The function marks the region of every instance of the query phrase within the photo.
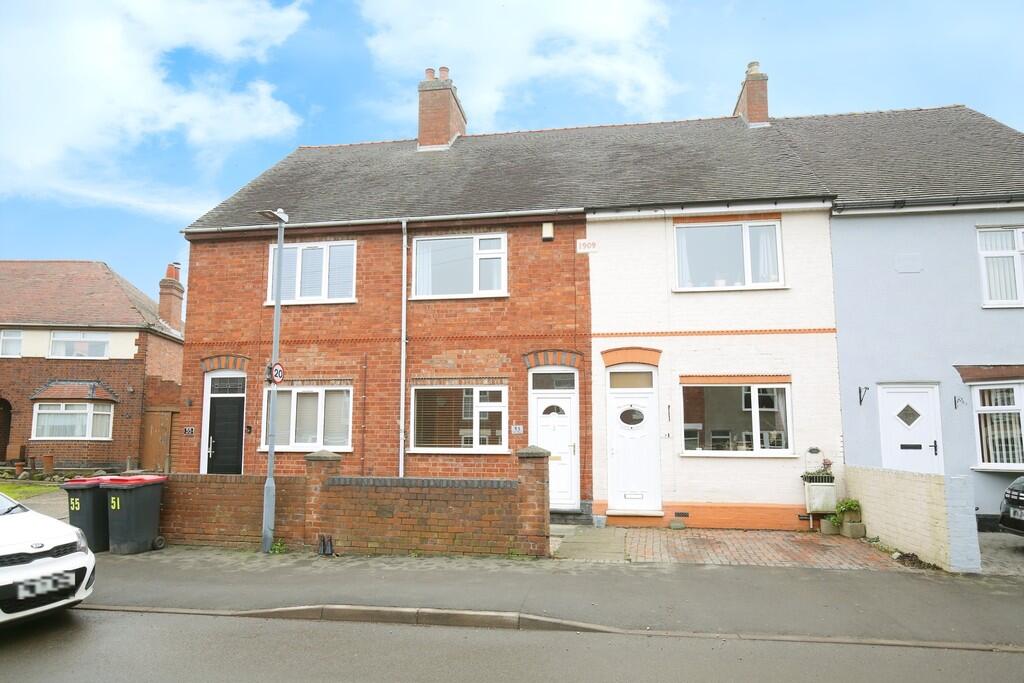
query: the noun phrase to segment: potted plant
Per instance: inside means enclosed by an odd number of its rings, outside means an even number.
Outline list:
[[[842,535],[849,538],[861,538],[866,536],[866,529],[861,520],[861,505],[857,499],[847,498],[839,500],[836,504],[836,508],[835,517],[842,522],[841,531]]]
[[[841,521],[836,513],[822,518],[820,522],[820,533],[823,535],[839,535],[841,528]]]

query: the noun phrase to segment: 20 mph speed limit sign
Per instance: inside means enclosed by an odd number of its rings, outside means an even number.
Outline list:
[[[278,384],[284,379],[285,373],[283,365],[280,363],[275,363],[271,368],[270,376],[273,383]]]

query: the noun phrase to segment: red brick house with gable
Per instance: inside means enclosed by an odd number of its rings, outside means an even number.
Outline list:
[[[183,289],[178,264],[171,264],[160,284],[160,300],[158,304],[100,261],[0,261],[0,416],[0,458],[10,462],[51,455],[57,468],[123,468],[128,464],[162,470],[168,464],[172,418],[177,409],[181,373]]]

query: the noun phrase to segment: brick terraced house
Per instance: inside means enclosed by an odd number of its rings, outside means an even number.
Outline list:
[[[419,87],[419,136],[414,140],[301,147],[184,230],[190,245],[190,308],[183,371],[182,437],[173,459],[178,472],[258,475],[266,472],[266,421],[275,420],[278,473],[299,475],[325,451],[340,456],[341,477],[514,479],[517,452],[529,444],[547,449],[551,518],[583,521],[603,513],[615,524],[663,524],[682,516],[692,526],[806,529],[801,473],[831,459],[842,492],[844,455],[831,229],[837,196],[870,185],[870,178],[850,171],[847,185],[827,181],[829,159],[816,155],[810,134],[833,117],[771,118],[768,111],[767,76],[750,64],[733,115],[714,119],[471,135],[447,69],[429,69]],[[884,117],[844,119],[832,132],[858,142],[898,177],[903,167],[949,173],[938,157],[889,156],[886,121],[914,119],[914,112],[889,112]],[[286,371],[276,415],[266,416],[266,371],[271,351],[274,264],[284,276],[281,362]],[[276,226],[258,213],[278,207],[290,214],[283,254],[275,254]],[[912,192],[910,181],[893,192]]]
[[[177,408],[181,374],[183,289],[177,264],[171,264],[161,282],[158,304],[100,261],[0,261],[0,456],[10,462],[53,455],[56,468],[123,468],[127,465],[163,469],[169,465],[171,422]]]

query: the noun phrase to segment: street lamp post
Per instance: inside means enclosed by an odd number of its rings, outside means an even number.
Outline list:
[[[274,541],[274,529],[276,502],[276,489],[274,473],[276,435],[275,425],[277,394],[277,382],[271,377],[271,370],[279,361],[281,313],[281,287],[284,228],[290,217],[280,208],[276,210],[264,210],[258,212],[260,216],[277,221],[277,244],[273,261],[274,283],[274,307],[272,352],[269,366],[267,367],[266,380],[271,382],[267,412],[265,418],[268,449],[267,474],[264,489],[262,535],[261,549],[265,553],[269,553]]]

